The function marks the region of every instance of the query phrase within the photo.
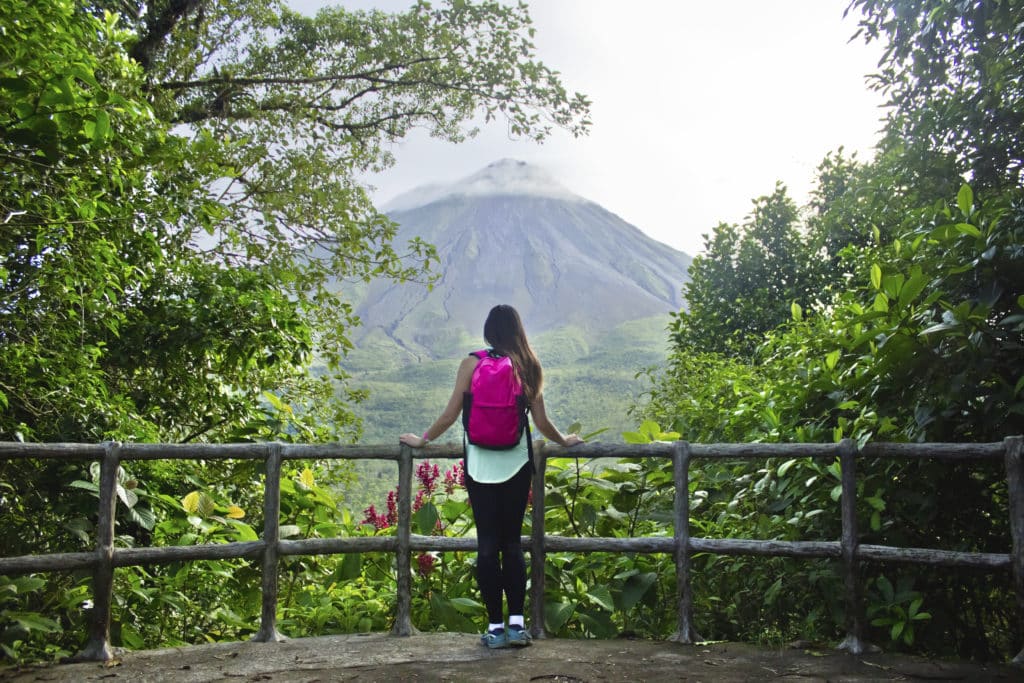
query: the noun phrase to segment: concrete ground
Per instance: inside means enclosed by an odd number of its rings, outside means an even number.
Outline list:
[[[767,649],[744,644],[720,643],[693,645],[636,640],[583,640],[545,639],[523,649],[490,651],[480,646],[478,636],[469,634],[433,633],[400,638],[385,634],[343,635],[293,639],[278,643],[226,643],[123,653],[110,663],[79,663],[0,669],[0,683],[75,683],[93,681],[136,683],[219,683],[223,682],[324,683],[336,681],[480,681],[565,683],[611,681],[860,681],[1024,681],[1024,668],[1008,664],[988,665],[930,660],[882,653],[854,656],[828,648],[802,647]]]

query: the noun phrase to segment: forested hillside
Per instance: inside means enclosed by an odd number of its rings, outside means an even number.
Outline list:
[[[607,428],[609,433],[601,438],[620,442],[622,432],[633,428],[637,423],[627,414],[647,385],[637,375],[641,370],[664,363],[667,351],[665,333],[669,320],[667,315],[628,322],[599,335],[568,327],[540,334],[530,340],[545,367],[545,394],[548,411],[559,424],[582,423],[588,431]],[[375,352],[358,349],[351,354],[352,383],[367,389],[369,396],[355,410],[363,420],[363,443],[382,443],[394,441],[399,433],[431,423],[444,406],[451,393],[461,354],[415,364],[380,368],[375,358],[367,358],[362,366],[364,356]],[[457,424],[444,438],[461,443]],[[462,352],[484,346],[481,339],[474,344],[467,341]]]
[[[545,367],[545,400],[549,416],[562,429],[578,422],[584,434],[604,430],[597,438],[607,442],[622,442],[622,432],[633,430],[638,422],[629,412],[649,387],[641,371],[664,364],[667,355],[666,332],[668,315],[631,321],[599,334],[566,327],[542,333],[530,340]],[[363,422],[362,444],[396,443],[399,434],[410,431],[421,431],[437,417],[450,396],[461,356],[381,368],[379,346],[370,351],[359,347],[350,354],[352,384],[366,389],[369,395],[355,410]],[[342,488],[346,507],[358,511],[373,503],[380,505],[393,485],[395,468],[393,463],[360,462],[357,467],[358,481]],[[461,423],[456,423],[441,440],[457,444],[462,442]],[[463,350],[477,348],[467,341]],[[388,473],[386,477],[376,476],[381,472]]]

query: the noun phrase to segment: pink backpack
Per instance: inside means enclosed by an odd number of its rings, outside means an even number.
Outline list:
[[[486,349],[470,353],[480,359],[473,373],[470,390],[464,394],[463,413],[463,423],[467,440],[474,445],[497,450],[511,449],[519,445],[523,432],[528,429],[526,400],[510,358],[498,355]]]

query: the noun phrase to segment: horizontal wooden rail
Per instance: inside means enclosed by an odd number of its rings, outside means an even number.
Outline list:
[[[871,443],[858,450],[849,439],[837,444],[690,444],[686,442],[642,444],[583,444],[568,450],[539,442],[536,451],[532,535],[521,540],[531,555],[531,612],[534,637],[543,637],[544,564],[547,552],[671,553],[676,557],[678,630],[672,639],[689,644],[700,639],[693,626],[690,559],[696,552],[722,555],[833,559],[841,562],[846,594],[847,635],[840,647],[857,654],[864,651],[861,561],[890,562],[1012,572],[1020,625],[1024,628],[1024,473],[1021,436],[994,443],[964,444],[913,444]],[[101,660],[112,658],[109,637],[113,569],[119,567],[217,559],[248,559],[262,562],[263,600],[260,628],[254,640],[281,640],[276,628],[278,558],[283,557],[373,552],[396,553],[398,600],[394,634],[411,634],[411,551],[475,551],[476,539],[411,534],[412,459],[441,459],[462,457],[460,444],[432,444],[416,451],[405,446],[259,443],[231,444],[65,444],[0,443],[0,459],[55,459],[98,460],[101,464],[99,515],[95,551],[0,558],[0,575],[89,569],[93,570],[93,621],[88,642],[79,658]],[[929,459],[1004,462],[1008,481],[1011,548],[1009,553],[978,553],[858,544],[856,522],[856,463],[863,458]],[[263,539],[256,541],[189,546],[114,548],[113,540],[117,469],[122,461],[161,459],[262,460],[266,466]],[[699,538],[689,536],[689,466],[693,458],[712,459],[817,458],[840,460],[842,537],[839,541],[795,541]],[[549,459],[556,458],[665,458],[673,461],[676,498],[673,536],[625,538],[597,537],[563,537],[544,533],[544,476]],[[398,522],[394,536],[322,538],[297,540],[279,539],[280,471],[283,460],[387,459],[398,463]],[[1024,650],[1012,661],[1024,665]]]

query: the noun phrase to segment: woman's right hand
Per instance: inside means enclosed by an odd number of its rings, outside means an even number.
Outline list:
[[[400,442],[414,448],[421,448],[427,444],[428,442],[420,436],[410,433],[400,435]]]

